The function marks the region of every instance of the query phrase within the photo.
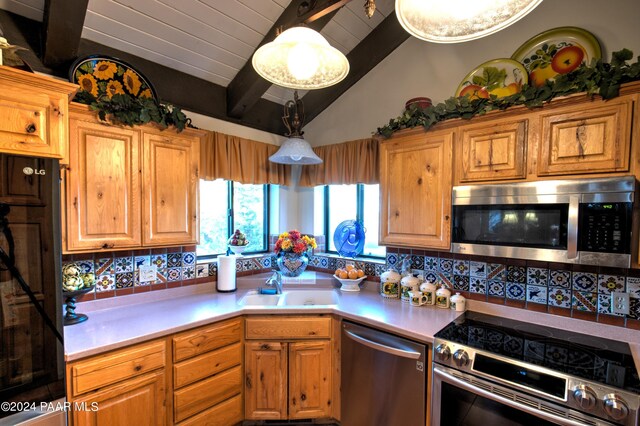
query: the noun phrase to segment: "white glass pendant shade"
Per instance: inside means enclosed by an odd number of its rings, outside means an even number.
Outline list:
[[[503,29],[514,23],[529,13],[543,1],[541,0],[396,0],[395,7],[397,18],[406,31],[415,37],[427,41],[439,43],[454,43],[468,41],[487,36]]]
[[[322,163],[322,159],[315,154],[308,142],[306,142],[302,137],[290,137],[284,141],[276,153],[269,157],[269,160],[276,163],[293,165],[298,164],[308,165],[309,164],[317,164]]]
[[[309,90],[327,87],[338,83],[348,75],[349,65],[347,58],[338,50],[332,47],[321,34],[309,28],[303,27],[293,27],[281,33],[275,40],[260,47],[253,56],[252,64],[257,73],[269,82],[288,88]]]

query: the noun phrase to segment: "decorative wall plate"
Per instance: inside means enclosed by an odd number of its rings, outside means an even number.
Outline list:
[[[467,74],[458,87],[455,96],[468,96],[472,99],[479,98],[489,98],[492,94],[499,98],[515,94],[520,92],[522,85],[528,83],[527,73],[526,69],[518,62],[514,60],[506,58],[501,58],[488,61],[480,65]]]
[[[157,102],[157,95],[154,88],[146,77],[132,66],[122,60],[105,55],[91,55],[77,59],[70,68],[68,80],[79,85],[81,90],[89,93],[98,98],[105,96],[110,98],[115,94],[127,94],[133,97],[144,98],[151,98]]]
[[[523,64],[527,71],[531,85],[538,87],[543,85],[547,79],[553,80],[557,75],[569,73],[583,64],[589,65],[593,59],[601,59],[601,47],[594,35],[583,29],[576,27],[560,27],[545,31],[529,39],[514,52],[511,58]]]

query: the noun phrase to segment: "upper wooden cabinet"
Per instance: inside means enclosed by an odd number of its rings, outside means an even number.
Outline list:
[[[452,155],[453,131],[437,131],[433,132],[413,132],[384,141],[380,145],[380,184],[381,198],[380,243],[385,245],[422,247],[440,249],[448,249],[450,245],[450,228],[452,177]]]
[[[537,171],[539,176],[584,174],[628,171],[629,167],[633,104],[631,97],[623,97],[587,108],[581,105],[550,111],[541,115],[541,138]]]
[[[65,159],[67,154],[68,138],[68,107],[70,98],[79,90],[77,85],[22,71],[6,66],[0,66],[0,135],[0,151],[5,152],[26,155]]]
[[[501,179],[521,179],[526,177],[526,148],[528,119],[514,121],[510,120],[461,126],[458,133],[455,150],[457,155],[455,160],[458,176],[457,181],[461,183],[474,182]]]
[[[189,130],[180,133],[170,130],[161,131],[150,125],[133,128],[104,125],[85,106],[72,104],[69,165],[66,171],[65,194],[65,216],[63,238],[65,252],[108,250],[143,247],[197,244],[199,236],[198,203],[198,165],[201,131]]]

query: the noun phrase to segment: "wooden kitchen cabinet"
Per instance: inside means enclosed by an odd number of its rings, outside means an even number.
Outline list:
[[[150,125],[131,128],[105,125],[85,105],[71,104],[69,165],[65,172],[63,235],[63,250],[67,253],[197,244],[199,236],[198,199],[198,165],[201,131],[186,130],[181,133],[170,130],[161,131]]]
[[[380,142],[380,191],[381,195],[380,244],[387,245],[441,249],[448,249],[450,245],[450,228],[452,181],[452,146],[454,130],[428,132],[413,131]]]
[[[580,174],[623,172],[630,169],[630,152],[633,106],[633,101],[629,96],[598,103],[596,107],[592,105],[587,108],[582,104],[554,110],[541,114],[541,137],[537,172],[539,176],[571,175]]]
[[[69,83],[4,66],[0,66],[0,133],[0,151],[10,153],[32,156],[66,159],[68,142],[68,128],[69,122],[68,111],[69,101],[74,95],[78,89],[77,85]]]
[[[257,316],[246,318],[245,369],[245,418],[251,420],[262,420],[324,418],[329,418],[337,414],[331,410],[335,380],[333,366],[334,349],[331,339],[332,319],[328,317],[306,316],[294,316],[279,318]]]
[[[526,175],[526,156],[527,126],[528,120],[524,119],[513,121],[509,120],[463,126],[459,127],[454,153],[457,177],[456,182],[465,183],[493,180],[524,179]]]

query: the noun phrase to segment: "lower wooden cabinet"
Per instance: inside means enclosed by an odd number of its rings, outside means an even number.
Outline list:
[[[245,418],[251,420],[270,420],[324,418],[333,417],[332,404],[334,379],[332,365],[331,317],[298,317],[281,318],[257,317],[247,319],[247,340],[245,344]],[[260,336],[256,341],[248,340]]]

